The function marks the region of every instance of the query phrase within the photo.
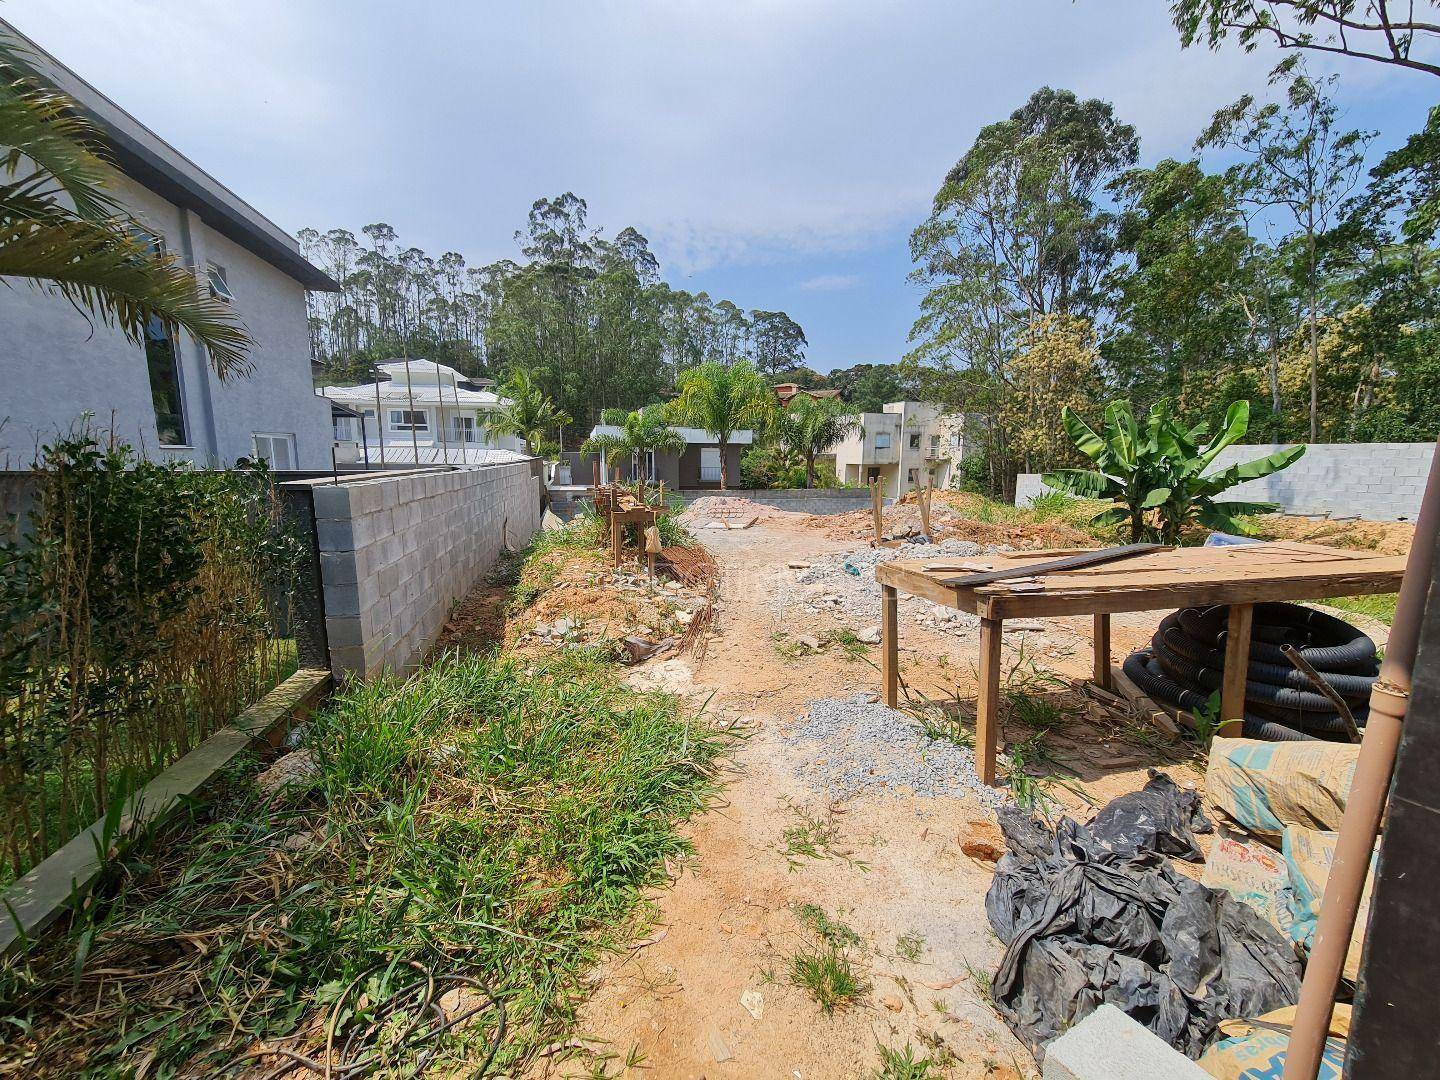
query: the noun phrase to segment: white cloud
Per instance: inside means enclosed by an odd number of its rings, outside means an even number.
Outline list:
[[[841,291],[852,289],[858,286],[861,282],[861,276],[854,274],[822,274],[810,278],[800,283],[799,288],[806,291],[818,292]]]
[[[612,232],[633,223],[649,236],[667,271],[688,274],[713,267],[780,263],[864,250],[920,221],[940,180],[985,123],[1003,118],[1044,83],[1113,100],[1121,117],[1140,128],[1146,160],[1184,152],[1213,109],[1265,84],[1266,60],[1235,49],[1181,51],[1163,5],[1151,0],[1048,2],[809,0],[624,0],[592,5],[546,0],[526,4],[424,3],[398,8],[389,0],[257,0],[245,5],[196,4],[187,0],[7,0],[0,12],[286,228],[390,222],[405,240],[435,251],[458,249],[475,262],[515,253],[511,237],[535,198],[572,190],[590,200],[592,223]],[[1366,72],[1373,93],[1404,76]]]

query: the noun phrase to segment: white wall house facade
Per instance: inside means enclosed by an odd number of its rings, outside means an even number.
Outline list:
[[[944,413],[938,405],[922,402],[904,401],[884,404],[881,412],[857,413],[860,429],[832,447],[837,477],[843,484],[866,485],[873,479],[879,481],[886,498],[896,498],[920,486],[947,487],[964,452],[964,416]]]
[[[4,279],[0,298],[0,467],[26,467],[40,446],[73,429],[87,413],[92,428],[127,442],[152,459],[189,461],[201,466],[227,467],[243,456],[261,455],[279,469],[318,469],[331,467],[330,407],[315,397],[310,369],[306,291],[336,289],[334,282],[303,258],[295,240],[69,69],[27,41],[34,76],[73,97],[98,129],[110,157],[123,174],[111,193],[148,233],[232,304],[253,340],[251,375],[222,381],[215,376],[203,347],[184,332],[169,336],[157,323],[143,346],[77,312],[66,300],[22,280]],[[0,19],[5,31],[26,40]]]
[[[477,388],[454,368],[423,359],[394,360],[376,365],[380,376],[375,382],[349,386],[326,386],[315,393],[358,414],[334,418],[336,447],[345,447],[347,461],[372,467],[423,464],[491,464],[524,456],[524,441],[516,436],[494,434],[489,427],[491,417],[510,403],[491,391]]]

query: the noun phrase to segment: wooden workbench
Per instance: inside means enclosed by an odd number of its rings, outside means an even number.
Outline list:
[[[943,584],[942,579],[963,576],[963,570],[926,570],[929,565],[953,566],[961,562],[998,571],[1060,559],[1080,552],[1072,550],[1029,551],[959,559],[939,555],[876,565],[876,578],[882,589],[882,675],[885,703],[893,708],[898,703],[898,591],[981,616],[976,751],[977,769],[983,782],[994,785],[1003,623],[1005,619],[1084,614],[1094,615],[1094,676],[1104,686],[1110,681],[1110,613],[1230,605],[1221,709],[1222,720],[1242,717],[1253,604],[1398,591],[1407,558],[1287,542],[1225,547],[1165,548],[1111,563],[968,587]]]

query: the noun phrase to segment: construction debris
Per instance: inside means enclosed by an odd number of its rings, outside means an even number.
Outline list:
[[[1013,1031],[1041,1058],[1045,1045],[1107,1001],[1125,1011],[1190,1058],[1197,1058],[1211,1041],[1221,1020],[1260,1015],[1298,1000],[1301,971],[1290,942],[1248,906],[1178,873],[1159,850],[1186,839],[1168,829],[1193,824],[1195,811],[1186,792],[1158,775],[1146,789],[1166,824],[1161,828],[1132,802],[1114,811],[1108,806],[1088,829],[1065,816],[1055,828],[1011,806],[1001,808],[1000,819],[1009,852],[1000,863],[985,902],[991,924],[1007,948],[992,982],[992,997]]]

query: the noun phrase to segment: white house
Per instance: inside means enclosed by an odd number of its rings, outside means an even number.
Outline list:
[[[203,466],[229,466],[239,457],[259,454],[281,469],[331,467],[331,410],[312,393],[306,290],[335,290],[338,285],[303,257],[294,239],[86,81],[0,19],[0,27],[26,45],[22,61],[37,80],[70,95],[95,126],[107,154],[122,174],[112,194],[153,238],[205,281],[215,296],[233,305],[253,340],[251,376],[219,381],[199,343],[184,333],[173,335],[154,324],[143,346],[79,313],[66,299],[17,279],[0,285],[0,468],[28,466],[37,447],[68,431],[87,413],[96,431],[108,431],[152,458],[190,461]]]
[[[686,444],[681,453],[651,453],[644,465],[644,473],[656,481],[662,481],[669,490],[695,490],[712,489],[720,487],[722,454],[716,434],[696,428],[673,427]],[[629,459],[617,462],[613,469],[597,454],[574,454],[572,460],[573,474],[577,482],[589,483],[598,465],[601,483],[631,479],[632,468]],[[741,455],[754,441],[754,431],[743,429],[732,432],[727,441],[724,458],[726,482],[731,487],[740,487]],[[624,430],[617,426],[600,424],[591,429],[590,438],[605,436],[620,437]]]
[[[353,446],[353,459],[370,466],[412,464],[485,464],[514,459],[525,453],[522,438],[492,434],[487,419],[509,403],[490,390],[479,387],[453,368],[425,359],[393,360],[376,365],[380,376],[375,382],[349,386],[324,386],[315,392],[358,415],[337,415],[334,420],[336,445]]]
[[[843,483],[861,485],[878,478],[886,497],[894,498],[925,484],[945,488],[965,453],[965,416],[943,412],[938,405],[922,402],[905,401],[883,404],[882,411],[857,414],[861,429],[832,446],[837,476]]]

